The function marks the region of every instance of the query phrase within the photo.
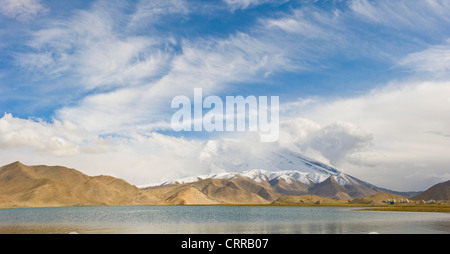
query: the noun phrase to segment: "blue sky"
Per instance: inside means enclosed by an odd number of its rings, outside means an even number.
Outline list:
[[[450,4],[446,1],[371,1],[367,0],[331,1],[289,1],[257,0],[189,1],[185,0],[155,1],[86,1],[0,0],[0,108],[5,114],[0,120],[0,161],[4,164],[17,160],[32,164],[58,164],[77,168],[89,174],[105,173],[121,177],[137,185],[203,172],[207,168],[198,164],[210,141],[226,144],[228,139],[221,133],[175,133],[170,129],[171,99],[178,95],[192,96],[194,87],[203,87],[204,96],[253,95],[280,96],[281,138],[270,149],[289,148],[333,165],[350,174],[383,187],[408,190],[422,189],[449,178],[448,157],[443,151],[450,148],[450,87],[449,82],[450,60]],[[243,138],[248,142],[258,146],[257,140]],[[122,169],[130,166],[134,169],[130,172]]]

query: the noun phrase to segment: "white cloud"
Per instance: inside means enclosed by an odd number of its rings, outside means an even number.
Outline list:
[[[356,55],[364,55],[368,53],[367,49],[368,45],[367,41],[361,39],[360,31],[356,30],[352,25],[355,21],[354,17],[347,11],[337,9],[333,11],[326,11],[315,6],[307,4],[301,8],[294,9],[290,12],[285,13],[272,17],[260,20],[259,34],[261,39],[272,43],[285,50],[297,69],[301,71],[315,72],[318,70],[326,70],[332,67],[333,61],[328,61],[334,57],[341,59],[354,59]],[[372,47],[370,54],[379,57],[382,48],[375,53]]]
[[[314,138],[309,145],[310,147],[319,151],[323,154],[326,159],[327,157],[332,165],[339,165],[343,160],[348,159],[345,157],[352,154],[352,153],[360,151],[360,149],[366,149],[372,140],[372,137],[356,126],[347,122],[337,122],[323,128],[317,133],[316,133]]]
[[[104,139],[90,136],[84,131],[67,121],[61,122],[56,120],[52,123],[48,123],[41,120],[36,121],[16,118],[9,114],[5,114],[0,120],[0,148],[5,149],[24,147],[30,147],[41,153],[57,156],[73,156],[78,154],[83,151],[94,152],[101,152],[109,149]]]
[[[379,22],[380,18],[378,14],[378,11],[375,6],[372,5],[369,1],[365,0],[355,0],[350,2],[350,6],[353,11],[358,14],[372,21]]]
[[[45,70],[46,74],[71,76],[71,85],[78,85],[87,90],[95,90],[96,94],[90,94],[79,101],[78,105],[67,106],[57,111],[57,119],[68,119],[88,130],[97,133],[114,132],[130,126],[140,126],[155,127],[168,126],[167,122],[170,117],[170,100],[177,95],[191,95],[194,87],[203,87],[205,94],[224,91],[234,82],[260,81],[278,71],[295,71],[307,69],[327,68],[327,62],[320,61],[344,49],[352,48],[352,54],[359,49],[351,46],[358,44],[345,30],[346,17],[335,12],[329,13],[310,7],[297,10],[278,19],[271,18],[260,21],[256,27],[247,33],[239,32],[220,39],[211,38],[175,41],[171,38],[160,38],[145,36],[125,36],[127,25],[117,24],[109,9],[98,3],[88,10],[75,12],[74,16],[65,21],[56,22],[45,29],[35,32],[33,40],[28,43],[34,49],[32,53],[19,55],[18,60],[21,65]],[[147,3],[146,8],[138,8],[130,18],[139,19],[154,12],[159,13],[187,13],[184,3],[177,7],[178,0],[167,3],[158,2]],[[118,17],[122,22],[128,18]],[[141,1],[137,7],[146,3]]]
[[[447,41],[447,44],[433,46],[422,51],[416,52],[409,54],[400,60],[399,63],[400,66],[406,67],[416,72],[422,72],[429,73],[435,75],[442,75],[450,73],[450,41]]]
[[[183,16],[189,14],[190,10],[190,5],[187,4],[185,0],[154,0],[150,1],[140,0],[137,4],[135,13],[131,17],[131,19],[128,25],[133,28],[140,27],[147,25],[148,23],[152,23],[160,21],[164,17],[171,15]]]
[[[447,14],[450,9],[449,1],[441,0],[419,1],[395,1],[383,0],[379,1],[359,0],[349,1],[349,6],[356,15],[370,22],[382,24],[398,29],[406,29],[418,31],[422,31],[439,29],[440,26],[436,26],[437,22],[442,21],[448,22],[449,18]]]
[[[285,147],[318,160],[332,165],[339,166],[341,162],[349,159],[353,154],[369,147],[372,141],[372,136],[353,124],[341,121],[334,122],[327,125],[321,125],[314,121],[304,118],[294,118],[280,123],[280,138],[279,142],[280,146]]]
[[[0,120],[0,161],[3,165],[17,160],[29,165],[60,165],[74,168],[88,175],[106,174],[122,178],[133,184],[142,185],[155,184],[181,176],[205,173],[199,157],[205,142],[172,137],[156,133],[150,133],[140,134],[132,131],[125,136],[115,136],[104,138],[90,135],[68,122],[58,122],[50,123],[16,118],[9,114],[5,114]]]
[[[450,21],[449,13],[450,5],[448,1],[433,0],[427,1],[385,1],[354,0],[345,2],[349,9],[335,7],[331,4],[328,11],[307,2],[300,8],[271,17],[260,20],[261,27],[260,38],[276,43],[290,53],[293,60],[301,70],[314,70],[332,68],[335,61],[330,61],[334,57],[346,61],[362,60],[367,57],[375,62],[381,61],[390,64],[395,65],[408,54],[425,48],[431,43],[439,43],[448,40],[447,25]],[[410,59],[405,59],[405,64],[409,63]]]
[[[78,80],[71,85],[77,85],[87,90],[99,88],[108,88],[140,84],[143,80],[160,75],[167,67],[173,54],[170,45],[174,41],[170,38],[154,38],[146,36],[124,36],[124,25],[119,22],[120,17],[114,17],[115,11],[101,2],[97,2],[90,10],[80,10],[66,20],[56,20],[43,29],[33,32],[33,39],[27,43],[32,52],[17,54],[16,60],[19,65],[35,70],[39,70],[46,78],[64,75]]]
[[[47,10],[40,2],[39,0],[0,0],[0,13],[10,18],[13,18],[21,21],[25,21],[33,18],[38,14],[46,12]]]
[[[148,133],[134,131],[130,131],[121,136],[113,136],[106,138],[91,135],[69,122],[54,121],[53,123],[16,118],[9,114],[5,114],[0,120],[0,148],[2,152],[0,162],[5,164],[15,160],[20,160],[24,163],[31,164],[40,164],[45,163],[51,165],[57,164],[75,168],[89,175],[106,174],[117,176],[137,185],[144,185],[155,184],[178,178],[222,172],[228,170],[236,172],[257,168],[264,168],[276,170],[278,166],[277,161],[267,161],[268,156],[286,149],[309,155],[324,162],[328,162],[351,154],[365,142],[365,137],[350,124],[338,123],[323,127],[309,120],[303,119],[295,119],[282,124],[280,141],[273,143],[261,143],[257,133],[235,133],[231,135],[218,136],[213,140],[201,140],[173,137],[153,132]],[[339,149],[339,154],[333,153],[332,149]],[[332,146],[323,145],[329,141]]]
[[[120,132],[130,128],[154,128],[167,127],[171,112],[170,101],[176,95],[192,95],[194,87],[203,87],[205,94],[224,91],[229,83],[261,80],[277,70],[290,70],[295,68],[284,50],[277,45],[246,33],[237,33],[221,39],[214,38],[176,41],[172,38],[166,38],[142,36],[125,36],[127,25],[117,23],[111,15],[109,9],[100,3],[95,3],[91,9],[74,12],[73,16],[64,21],[54,22],[45,29],[34,32],[34,38],[27,44],[32,48],[32,52],[19,54],[17,58],[18,63],[33,70],[40,69],[47,79],[52,76],[63,76],[70,81],[67,85],[79,86],[86,91],[96,91],[79,100],[78,104],[64,107],[58,110],[56,115],[58,119],[67,119],[95,134]],[[161,4],[162,8],[170,8],[176,1],[170,4]],[[133,17],[143,15],[138,8]],[[157,5],[149,4],[152,10]]]
[[[252,8],[256,7],[260,5],[269,4],[276,4],[278,5],[283,4],[290,1],[291,0],[223,0],[229,7],[232,11],[234,11],[238,9],[242,9],[243,10]]]
[[[95,45],[90,45],[77,56],[77,69],[82,77],[81,81],[90,87],[100,87],[108,84],[122,86],[127,86],[141,83],[146,78],[152,77],[156,76],[162,72],[172,57],[170,52],[159,49],[159,45],[149,38],[139,38],[137,37],[124,40],[114,39],[107,41],[103,41]]]
[[[317,100],[302,108],[297,109],[298,114],[323,126],[329,125],[339,121],[344,121],[356,126],[365,133],[372,136],[371,142],[366,143],[365,135],[350,130],[349,134],[342,135],[334,129],[333,133],[342,138],[348,137],[355,138],[356,143],[351,143],[355,149],[366,144],[365,149],[348,154],[344,159],[336,162],[337,166],[345,168],[346,172],[376,184],[383,184],[387,187],[401,189],[406,189],[414,184],[420,188],[424,188],[444,179],[450,162],[446,154],[450,147],[447,135],[450,128],[450,100],[450,82],[424,82],[422,83],[393,83],[383,88],[375,89],[371,93],[359,97],[324,101]],[[317,144],[327,144],[333,138]],[[337,154],[330,154],[324,153],[331,158]]]
[[[201,87],[205,96],[225,91],[228,83],[260,80],[265,76],[276,70],[292,68],[281,50],[256,39],[246,34],[240,33],[229,38],[206,41],[186,41],[182,42],[183,53],[172,57],[169,64],[170,68],[162,77],[152,82],[144,83],[139,85],[122,88],[109,92],[87,96],[78,105],[59,109],[58,114],[58,119],[68,119],[88,130],[97,133],[108,133],[125,130],[129,128],[156,127],[169,127],[171,116],[174,112],[170,107],[171,100],[178,95],[192,97],[195,87]]]
[[[266,2],[268,2],[268,0],[224,0],[225,3],[229,5],[232,9],[232,10],[239,9],[246,9],[252,6],[256,6],[262,4]]]
[[[268,154],[286,149],[332,164],[347,173],[374,184],[396,190],[417,190],[424,189],[440,181],[448,180],[448,160],[450,119],[446,116],[450,115],[450,83],[427,82],[415,84],[393,84],[360,97],[323,102],[318,98],[307,103],[295,103],[297,116],[292,115],[280,123],[280,139],[277,143],[262,144],[254,133],[241,133],[239,137],[229,138],[217,136],[215,140],[200,140],[172,137],[161,134],[129,131],[122,136],[112,136],[109,141],[87,134],[71,124],[56,122],[52,124],[43,122],[19,119],[7,114],[0,120],[1,142],[4,151],[2,162],[7,163],[12,157],[8,154],[20,149],[25,158],[24,163],[50,163],[64,165],[79,169],[88,174],[110,174],[124,179],[138,185],[154,184],[170,179],[216,172],[231,168],[237,171],[270,165],[266,160]],[[38,158],[34,152],[22,149],[31,146],[42,153]]]
[[[339,16],[338,14],[332,12],[330,13],[321,11],[321,10],[309,7],[293,10],[292,14],[286,15],[276,19],[272,18],[263,21],[265,26],[270,29],[274,29],[277,28],[289,33],[297,34],[297,38],[302,40],[309,39],[332,40],[336,41],[339,36],[338,33],[343,20]]]
[[[184,41],[183,46],[183,55],[177,58],[174,62],[174,67],[173,71],[192,75],[192,73],[204,75],[203,78],[207,78],[210,82],[216,80],[223,82],[239,82],[257,80],[262,76],[273,71],[284,69],[287,70],[294,68],[292,64],[289,60],[284,50],[260,38],[244,33],[236,33],[224,39],[200,40],[194,42]]]

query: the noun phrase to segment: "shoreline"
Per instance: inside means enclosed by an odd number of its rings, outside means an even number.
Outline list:
[[[0,210],[6,209],[41,208],[59,208],[66,207],[64,208],[77,207],[113,207],[136,206],[171,206],[175,207],[184,206],[213,206],[256,207],[354,207],[360,209],[354,209],[357,211],[387,211],[410,212],[433,212],[450,213],[450,204],[430,204],[408,205],[389,205],[357,204],[353,204],[340,203],[336,204],[196,204],[174,205],[159,204],[145,205],[97,205],[63,206],[52,206],[8,207],[0,207]]]

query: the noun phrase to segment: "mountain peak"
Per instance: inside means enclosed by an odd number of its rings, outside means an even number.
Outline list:
[[[322,182],[322,184],[333,184],[340,185],[333,176],[329,176],[327,179]]]
[[[7,165],[6,164],[6,168],[8,166],[27,166],[25,165],[19,161],[16,161]]]
[[[313,194],[320,196],[326,197],[330,197],[334,199],[343,199],[350,200],[352,199],[350,195],[348,193],[348,189],[343,186],[344,185],[339,184],[333,176],[331,176],[327,178],[327,179],[316,185],[311,189],[310,193]]]
[[[0,167],[0,170],[3,170],[4,172],[9,171],[21,171],[26,170],[27,166],[23,164],[19,161],[17,161]]]

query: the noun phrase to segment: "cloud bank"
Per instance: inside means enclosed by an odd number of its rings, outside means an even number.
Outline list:
[[[427,183],[445,180],[449,176],[447,166],[448,162],[444,155],[448,147],[449,141],[447,134],[450,124],[448,116],[450,109],[450,82],[423,82],[419,83],[392,83],[384,87],[376,89],[365,95],[353,98],[339,99],[329,102],[312,102],[305,107],[302,116],[324,125],[339,121],[350,122],[365,132],[371,135],[372,139],[361,151],[356,151],[345,160],[336,164],[355,175],[360,175],[363,179],[372,175],[373,182],[383,182],[387,185],[400,187],[403,182],[399,180],[401,176],[425,189]],[[413,178],[422,171],[423,175],[419,180]]]

